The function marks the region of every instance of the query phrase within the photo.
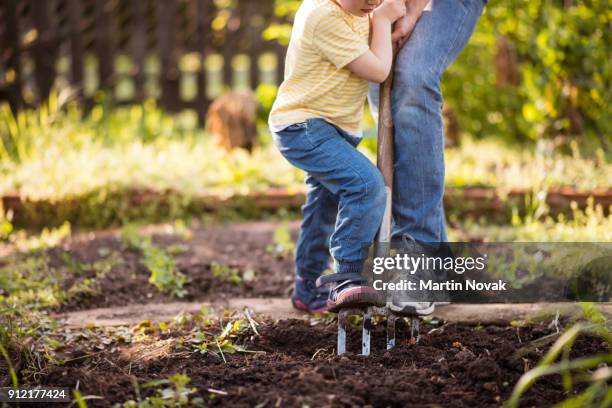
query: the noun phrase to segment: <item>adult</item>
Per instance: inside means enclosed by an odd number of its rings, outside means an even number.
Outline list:
[[[406,0],[407,8],[417,8],[422,13],[418,19],[411,13],[396,22],[393,37],[400,47],[396,62],[392,95],[392,112],[394,124],[394,145],[395,151],[393,197],[392,206],[393,222],[392,239],[397,240],[406,235],[422,242],[438,243],[447,241],[446,225],[443,204],[445,174],[444,157],[444,131],[442,113],[441,77],[451,62],[455,60],[468,43],[484,7],[485,0]],[[393,309],[426,314],[433,312],[434,302],[420,302],[408,293],[403,293],[393,297]],[[369,100],[373,113],[377,113],[379,86],[374,84],[370,89]]]

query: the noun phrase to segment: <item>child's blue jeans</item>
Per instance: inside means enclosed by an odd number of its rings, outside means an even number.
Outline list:
[[[356,149],[361,139],[349,134],[322,119],[314,118],[300,123],[294,124],[278,132],[273,132],[273,140],[282,154],[290,163],[306,172],[305,179],[308,188],[306,202],[302,207],[303,218],[296,251],[296,274],[303,279],[316,280],[328,266],[330,253],[335,262],[335,271],[340,273],[351,272],[362,272],[363,264],[367,256],[367,247],[373,240],[382,220],[386,198],[386,193],[382,174],[369,159]]]

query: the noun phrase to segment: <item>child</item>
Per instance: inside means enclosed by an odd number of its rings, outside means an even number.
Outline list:
[[[305,179],[308,189],[296,254],[296,274],[292,304],[298,309],[315,313],[347,307],[378,304],[382,301],[375,290],[367,285],[361,274],[367,253],[367,246],[371,244],[380,225],[385,207],[386,193],[382,175],[372,162],[356,149],[361,139],[361,119],[369,82],[383,82],[389,74],[392,63],[392,23],[407,13],[404,0],[304,0],[296,15],[287,55],[285,75],[269,118],[269,122],[275,144],[290,163],[306,172]],[[335,283],[331,289],[317,288],[315,283],[327,266],[330,253],[334,261],[335,274],[326,276],[320,282]]]

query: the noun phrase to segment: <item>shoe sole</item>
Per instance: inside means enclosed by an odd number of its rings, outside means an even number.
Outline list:
[[[372,306],[384,306],[384,304],[379,293],[370,288],[364,287],[359,287],[346,290],[335,302],[328,302],[329,307],[328,311],[332,312],[336,312],[346,308],[362,308]]]
[[[417,309],[413,306],[398,306],[390,302],[386,304],[388,308],[395,313],[404,315],[415,316],[425,316],[429,315],[433,313],[435,309],[435,304],[433,303],[428,307],[424,309]]]
[[[291,302],[292,300],[292,305],[295,309],[311,314],[320,314],[325,312],[329,310],[328,307],[324,307],[317,309],[311,309],[304,303],[298,299],[291,298]]]

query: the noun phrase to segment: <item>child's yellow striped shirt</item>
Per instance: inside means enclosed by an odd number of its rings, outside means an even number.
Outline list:
[[[302,122],[311,118],[321,118],[356,136],[360,136],[364,102],[367,96],[368,82],[358,77],[345,66],[368,51],[369,23],[369,16],[359,17],[345,11],[332,0],[304,0],[296,15],[286,58],[285,77],[271,111],[268,124],[273,131],[279,131],[292,124]]]

